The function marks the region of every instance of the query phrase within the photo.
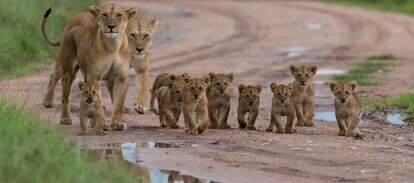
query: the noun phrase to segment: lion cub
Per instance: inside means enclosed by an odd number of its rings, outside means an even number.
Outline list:
[[[153,83],[152,88],[150,91],[151,95],[150,104],[150,111],[154,111],[157,115],[158,113],[158,112],[154,107],[155,100],[157,96],[158,89],[164,86],[168,86],[170,80],[171,81],[178,82],[182,82],[187,83],[191,78],[187,73],[181,74],[183,75],[178,75],[167,73],[162,73],[157,76]]]
[[[80,104],[80,121],[81,131],[79,135],[87,135],[87,121],[89,117],[91,120],[91,127],[96,125],[96,135],[105,135],[104,131],[103,131],[105,120],[103,106],[102,102],[100,98],[100,82],[85,82],[79,81],[78,85],[81,92],[82,96]]]
[[[293,102],[298,122],[297,121],[296,126],[305,126],[310,127],[314,126],[313,121],[314,113],[315,99],[315,90],[313,85],[312,78],[317,72],[317,67],[312,65],[308,67],[302,66],[291,65],[290,68],[291,74],[295,77],[294,88],[291,98]]]
[[[245,129],[252,130],[257,130],[254,126],[256,119],[258,115],[259,111],[258,106],[259,108],[260,98],[261,86],[259,85],[254,86],[250,85],[246,86],[242,84],[241,83],[238,87],[239,95],[239,100],[237,112],[238,118],[239,127],[242,129],[247,128]],[[246,126],[246,118],[245,120],[246,113],[249,113],[247,127]]]
[[[180,127],[177,124],[178,120],[181,113],[182,94],[185,83],[183,82],[179,82],[169,81],[168,86],[164,86],[160,88],[159,88],[157,97],[160,125],[162,127],[166,127],[166,120],[170,127],[175,129]]]
[[[201,78],[196,78],[190,79],[188,83],[184,86],[183,95],[183,106],[182,106],[184,117],[186,130],[185,130],[187,134],[193,135],[200,134],[204,132],[208,128],[210,124],[210,120],[208,118],[207,97],[205,92],[207,87],[210,83],[210,78],[208,75]]]
[[[347,83],[338,83],[333,81],[329,83],[330,89],[335,96],[335,103],[334,101],[335,109],[335,113],[338,125],[340,131],[339,131],[338,135],[343,136],[350,136],[355,135],[359,136],[360,135],[358,126],[360,119],[362,104],[361,99],[354,92],[357,86],[357,81],[351,81]]]
[[[211,123],[210,128],[216,129],[219,128],[223,129],[227,129],[232,128],[227,123],[228,116],[230,109],[230,87],[232,80],[233,82],[234,75],[233,73],[225,74],[219,74],[209,73],[211,81],[210,85],[208,87],[206,92],[208,100],[208,108],[209,116]]]
[[[274,128],[275,124],[276,126],[276,133],[295,133],[296,131],[293,127],[293,125],[295,117],[295,111],[294,106],[290,98],[293,91],[293,84],[283,85],[284,84],[278,85],[274,83],[271,83],[270,87],[273,94],[272,108],[271,113],[271,120],[269,126],[266,130],[267,131],[272,132]],[[280,122],[280,116],[287,116],[287,120],[285,128],[285,130],[282,126]]]

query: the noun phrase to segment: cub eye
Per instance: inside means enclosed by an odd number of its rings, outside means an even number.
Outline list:
[[[246,95],[245,95],[246,98],[250,96]]]
[[[150,36],[147,34],[146,34],[142,37],[145,39],[146,39]]]
[[[106,13],[102,13],[101,15],[106,18],[107,18],[107,14]]]
[[[253,95],[253,97],[256,97],[256,95]]]
[[[119,18],[123,15],[119,13],[115,16],[118,18]]]
[[[130,38],[131,37],[134,39],[136,39],[136,35],[134,34],[130,34]]]
[[[195,87],[191,87],[191,90],[195,90]]]
[[[95,94],[95,91],[92,91],[93,94]]]
[[[349,94],[349,92],[347,91],[344,93]]]
[[[336,93],[341,94],[341,92],[339,91]]]
[[[297,74],[298,77],[302,76],[300,75],[302,74]]]
[[[197,88],[200,90],[202,90],[202,87]]]
[[[304,75],[307,77],[310,75],[308,74]]]
[[[224,85],[228,85],[227,81],[226,83],[225,81]]]
[[[218,83],[217,81],[216,85],[220,85],[219,81]]]
[[[89,91],[85,91],[86,95],[88,92]]]
[[[281,95],[281,93],[277,93],[277,95]]]
[[[289,93],[285,93],[286,97],[288,94]]]

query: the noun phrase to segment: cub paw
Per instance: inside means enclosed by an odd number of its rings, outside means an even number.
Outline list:
[[[143,106],[137,106],[139,107],[135,107],[135,111],[140,114],[144,114],[145,112],[145,110]]]
[[[162,128],[166,128],[168,126],[165,124],[160,124],[161,129]]]
[[[272,128],[268,128],[267,127],[266,132],[273,132],[273,129]]]
[[[127,125],[125,123],[115,124],[113,123],[110,125],[113,131],[125,131],[127,129]]]
[[[245,129],[246,127],[246,123],[240,123],[239,121],[239,128],[241,129]]]
[[[62,118],[60,122],[61,125],[71,125],[72,124],[72,120],[69,118]]]
[[[276,129],[275,133],[285,133],[285,130],[282,128],[278,129]]]
[[[186,133],[190,135],[197,135],[198,134],[198,130],[197,129],[193,129],[191,130],[187,130],[187,132]]]
[[[103,129],[104,131],[108,131],[110,127],[110,126],[106,121],[103,125]]]
[[[348,131],[348,129],[345,133],[345,136],[349,137],[353,136],[353,132],[352,131]]]
[[[178,129],[180,126],[176,124],[172,126],[171,125],[171,129]]]
[[[128,107],[123,107],[122,109],[122,113],[130,113],[130,108]]]
[[[314,123],[310,120],[309,120],[305,122],[304,125],[304,126],[309,127],[314,127]]]
[[[253,126],[249,126],[249,124],[246,129],[249,130],[255,130],[257,129]]]
[[[292,128],[294,129],[290,128],[286,128],[285,131],[285,133],[296,133],[297,132],[296,129]]]
[[[98,131],[97,130],[96,135],[101,136],[105,136],[107,134],[103,131]]]
[[[300,122],[298,122],[294,125],[297,126],[304,126],[304,122],[302,121]]]
[[[91,120],[90,122],[90,126],[91,128],[95,127],[96,123],[94,120]]]
[[[219,125],[218,127],[218,124],[212,124],[208,127],[211,129],[218,129]]]
[[[340,131],[338,134],[338,136],[346,136],[346,132],[344,131]]]
[[[221,129],[231,129],[231,126],[227,124],[222,124],[218,127]]]

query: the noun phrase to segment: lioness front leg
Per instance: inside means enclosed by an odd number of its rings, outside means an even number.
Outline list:
[[[123,109],[126,95],[128,80],[128,76],[119,76],[119,77],[115,79],[113,97],[114,95],[114,107],[112,115],[112,121],[111,128],[114,130],[122,130],[126,128],[126,125],[121,123],[122,117],[121,119],[122,109]]]
[[[315,103],[314,100],[310,100],[310,102],[308,104],[308,108],[309,108],[306,113],[305,115],[306,115],[305,123],[304,125],[308,127],[313,127],[314,125],[313,121],[314,113],[314,107]]]
[[[43,106],[46,108],[51,108],[53,104],[55,89],[58,82],[61,78],[62,77],[61,68],[60,68],[61,66],[59,62],[55,62],[54,71],[55,72],[51,74],[47,88],[47,91],[45,97],[43,101]]]
[[[302,104],[294,103],[294,106],[297,118],[298,122],[297,120],[296,126],[304,126],[305,122],[304,121],[303,108]]]
[[[75,75],[73,72],[69,71],[68,71],[63,75],[62,80],[62,96],[61,115],[61,119],[60,124],[65,125],[71,125],[72,123],[72,121],[70,115],[70,106],[69,108],[70,102],[70,96],[72,87],[73,79],[74,81],[74,76],[76,76],[76,72]]]
[[[148,86],[147,88],[148,78],[148,71],[140,72],[139,73],[136,69],[136,81],[137,95],[138,93],[137,99],[135,105],[135,110],[140,114],[144,114],[145,110],[144,111],[144,106],[146,101]]]
[[[230,106],[224,106],[226,107],[222,108],[222,112],[221,110],[222,114],[221,118],[220,127],[222,129],[230,129],[231,127],[231,126],[227,124],[228,117],[230,109]]]

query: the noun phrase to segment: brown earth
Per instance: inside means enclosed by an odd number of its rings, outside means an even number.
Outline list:
[[[200,76],[210,72],[234,72],[235,77],[231,110],[229,120],[232,130],[207,130],[204,134],[197,136],[189,136],[184,133],[184,129],[158,129],[158,117],[151,112],[141,116],[135,112],[124,114],[123,118],[130,127],[127,131],[117,132],[110,131],[106,137],[95,136],[92,129],[86,137],[75,136],[79,130],[78,109],[80,94],[75,86],[71,101],[73,108],[72,117],[74,124],[70,126],[58,126],[60,110],[60,85],[56,93],[55,106],[51,109],[42,109],[41,102],[49,76],[50,71],[28,77],[2,82],[0,88],[2,95],[17,101],[23,101],[66,132],[69,138],[75,138],[82,148],[96,148],[100,144],[136,141],[183,142],[196,145],[179,148],[165,148],[142,150],[137,153],[142,165],[155,168],[176,170],[182,173],[221,182],[414,182],[414,131],[408,127],[377,123],[373,120],[367,120],[360,125],[365,136],[364,140],[336,136],[338,129],[336,123],[315,120],[317,124],[312,128],[300,127],[297,134],[279,134],[264,132],[269,122],[272,95],[269,88],[270,82],[285,83],[293,81],[288,70],[289,64],[316,64],[320,70],[314,81],[328,80],[331,75],[322,73],[331,69],[349,69],[354,64],[368,56],[390,53],[398,57],[397,64],[392,71],[384,74],[388,82],[380,86],[362,87],[357,90],[376,96],[393,96],[414,90],[413,76],[414,40],[414,19],[409,16],[308,1],[131,1],[115,1],[125,6],[137,6],[140,18],[149,19],[155,17],[159,19],[160,25],[153,44],[150,76],[150,82],[160,72],[187,73],[193,76]],[[259,116],[256,125],[258,131],[239,130],[236,118],[237,87],[239,83],[250,84],[263,84],[263,90]],[[317,111],[333,111],[333,98],[324,84],[316,84],[317,96]],[[126,105],[132,106],[136,93],[131,70],[130,85]],[[111,107],[109,96],[105,91],[103,96],[109,118]],[[179,126],[185,126],[181,118]]]

